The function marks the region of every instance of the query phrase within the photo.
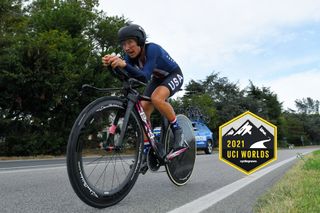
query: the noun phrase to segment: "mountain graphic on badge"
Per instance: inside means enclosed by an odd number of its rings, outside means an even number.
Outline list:
[[[235,132],[235,131],[232,127],[226,134],[225,132],[225,136],[229,135],[233,135]]]
[[[271,133],[264,127],[261,125],[258,129],[250,120],[246,120],[236,131],[233,127],[224,134],[225,141],[226,140],[244,140],[245,142],[245,149],[267,149],[268,147],[268,142],[270,142],[272,137],[273,137]]]

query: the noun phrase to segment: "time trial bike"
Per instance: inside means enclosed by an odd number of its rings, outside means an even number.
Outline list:
[[[123,87],[119,88],[98,88],[88,85],[83,85],[83,90],[87,89],[91,89],[102,92],[111,92],[122,91],[122,96],[104,96],[95,100],[85,107],[77,118],[70,133],[67,148],[67,169],[70,182],[75,192],[82,201],[91,206],[97,208],[104,208],[115,204],[121,201],[130,191],[134,185],[140,173],[144,173],[149,169],[156,172],[161,166],[165,166],[166,171],[170,180],[177,186],[181,186],[187,183],[191,176],[194,166],[196,155],[196,147],[195,138],[191,121],[185,116],[180,114],[176,117],[184,133],[186,148],[182,149],[177,152],[172,151],[174,140],[172,132],[168,121],[162,117],[160,140],[156,140],[150,124],[147,120],[140,102],[143,100],[150,101],[150,98],[142,95],[137,91],[139,87],[146,86],[143,82],[129,77],[127,73],[121,69],[111,70],[113,74],[123,82]],[[146,135],[151,145],[145,153],[144,151],[144,135]]]

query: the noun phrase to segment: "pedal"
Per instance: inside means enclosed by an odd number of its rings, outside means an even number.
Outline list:
[[[143,153],[142,160],[142,161],[140,165],[140,169],[139,172],[144,175],[144,173],[145,175],[148,169],[147,160],[147,156],[144,154]]]
[[[141,164],[140,171],[139,172],[144,175],[145,175],[148,169],[148,168],[147,164],[143,164],[142,166]]]
[[[152,149],[149,149],[148,153],[147,154],[147,165],[150,169],[153,173],[154,172],[158,171],[161,165],[161,162],[160,161]]]

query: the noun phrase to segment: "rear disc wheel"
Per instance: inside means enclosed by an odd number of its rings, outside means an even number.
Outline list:
[[[180,186],[185,185],[188,181],[192,174],[195,162],[196,154],[196,147],[195,138],[191,121],[187,117],[183,115],[179,114],[177,117],[177,121],[182,129],[187,143],[188,143],[189,149],[165,164],[165,168],[169,178],[175,185]],[[165,149],[167,153],[172,149],[174,143],[174,139],[173,134],[170,127],[167,128],[165,139]]]

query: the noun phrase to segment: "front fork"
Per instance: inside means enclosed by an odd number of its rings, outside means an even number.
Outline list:
[[[117,113],[112,125],[109,129],[109,136],[107,140],[103,145],[102,148],[108,151],[111,150],[121,150],[125,132],[126,132],[128,123],[133,107],[135,107],[141,119],[143,125],[144,131],[152,147],[160,159],[158,160],[165,160],[166,154],[165,148],[163,143],[166,131],[168,126],[168,122],[165,118],[163,122],[162,122],[160,143],[156,142],[154,134],[153,134],[150,122],[148,121],[145,113],[141,105],[141,103],[136,96],[129,94],[128,97],[129,101],[128,101],[124,117],[120,134],[119,138],[115,144],[114,137],[119,120],[121,116],[122,116],[120,112]],[[148,149],[147,147],[144,148]]]
[[[124,135],[127,129],[127,127],[129,120],[131,112],[132,111],[135,104],[135,102],[129,99],[126,109],[123,121],[119,138],[115,143],[114,138],[116,131],[119,120],[123,114],[121,114],[121,111],[118,111],[112,124],[108,131],[109,131],[109,136],[107,140],[107,141],[102,144],[101,148],[107,150],[105,151],[120,150],[118,151],[122,150]]]
[[[128,100],[124,117],[123,121],[119,138],[115,143],[114,139],[114,135],[115,135],[119,119],[122,116],[120,112],[117,113],[112,125],[109,128],[109,136],[106,142],[104,143],[103,144],[101,148],[107,150],[107,151],[112,150],[121,150],[125,132],[126,132],[128,123],[129,121],[130,115],[134,107],[136,107],[136,109],[139,114],[140,118],[141,118],[144,130],[151,145],[157,153],[158,154],[163,154],[158,156],[166,155],[159,152],[160,151],[156,146],[155,137],[151,129],[151,125],[150,124],[147,120],[147,118],[143,109],[140,102],[136,96],[131,94],[128,94]]]

